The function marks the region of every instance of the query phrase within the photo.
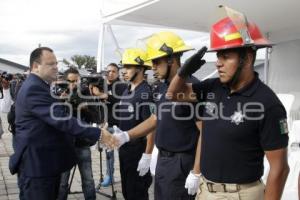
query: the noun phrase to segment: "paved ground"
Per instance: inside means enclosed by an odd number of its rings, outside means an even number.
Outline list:
[[[0,200],[14,200],[19,199],[18,196],[19,191],[17,185],[17,181],[16,176],[11,175],[8,169],[8,163],[9,155],[13,153],[11,142],[11,134],[7,131],[6,131],[0,140]],[[99,183],[100,171],[100,158],[99,160],[100,155],[97,150],[93,149],[92,152],[92,157],[93,163],[92,165],[93,169],[93,173],[95,181],[95,185]],[[116,181],[115,185],[115,189],[117,193],[117,199],[124,199],[122,196],[120,179],[118,158],[117,151],[115,151],[115,181]],[[81,183],[80,176],[78,170],[76,170],[71,190],[72,193],[77,191],[81,192]],[[83,200],[84,198],[82,193],[77,194],[70,194],[68,199],[73,200]],[[7,124],[5,115],[1,114],[1,117],[3,122],[4,130],[7,130]],[[111,187],[107,188],[103,188],[99,191],[111,195]],[[102,200],[111,199],[97,193],[97,200]],[[153,199],[153,183],[149,191],[150,199]],[[102,153],[103,157],[103,173],[105,173],[105,153]]]

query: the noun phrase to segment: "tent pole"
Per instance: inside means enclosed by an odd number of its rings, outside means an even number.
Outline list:
[[[110,24],[108,24],[107,27],[107,31],[111,36],[116,47],[115,53],[116,52],[120,58],[121,59],[123,51],[119,44],[117,40]]]
[[[99,72],[103,70],[102,68],[103,64],[103,60],[104,46],[104,36],[105,28],[105,24],[101,22],[100,27],[98,43],[97,61],[97,72]]]
[[[265,84],[268,84],[269,80],[268,82],[269,70],[269,54],[270,52],[268,46],[265,50],[265,54],[264,67],[264,80]],[[269,33],[266,33],[266,36],[268,40],[269,38]]]

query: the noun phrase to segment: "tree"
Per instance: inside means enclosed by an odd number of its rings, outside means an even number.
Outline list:
[[[83,68],[83,67],[87,69],[92,69],[96,70],[96,58],[94,56],[84,55],[75,55],[70,58],[72,60],[70,61],[66,60],[68,59],[63,59],[63,63],[70,67],[75,67],[79,69]]]
[[[96,63],[96,58],[93,56],[91,56],[85,55],[86,60],[85,67],[89,69],[93,68],[94,69],[96,70],[97,62]]]

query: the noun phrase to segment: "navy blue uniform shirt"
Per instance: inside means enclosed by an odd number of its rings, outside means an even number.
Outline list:
[[[159,94],[155,95],[156,99],[157,113],[156,111],[157,119],[157,124],[155,142],[156,146],[160,149],[172,152],[194,152],[198,142],[199,130],[195,124],[196,120],[195,112],[195,105],[191,103],[186,103],[172,102],[165,98],[166,93],[168,88],[168,84],[162,82],[159,86]],[[191,82],[198,82],[198,79],[192,77],[193,78],[187,81]]]
[[[270,88],[260,81],[256,72],[255,78],[252,82],[240,90],[230,94],[230,88],[224,86],[218,79],[209,79],[197,84],[193,84],[193,90],[197,95],[199,102],[206,102],[203,117],[203,130],[201,156],[201,173],[208,179],[215,182],[228,183],[249,183],[260,179],[263,173],[263,163],[264,151],[268,151],[287,147],[288,143],[288,131],[286,125],[286,112],[281,102]]]
[[[129,87],[125,90],[123,94],[120,102],[118,108],[120,112],[118,112],[119,128],[124,131],[127,131],[141,123],[145,120],[149,118],[151,114],[150,108],[152,103],[152,95],[151,88],[146,81],[142,81],[133,91],[130,91],[130,87]]]

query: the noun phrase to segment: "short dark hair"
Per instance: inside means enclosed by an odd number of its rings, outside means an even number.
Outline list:
[[[30,57],[30,72],[32,69],[34,61],[35,62],[40,62],[41,54],[42,56],[43,51],[48,51],[53,53],[53,50],[51,48],[47,47],[40,47],[38,48],[37,48],[31,52]]]
[[[153,60],[157,60],[162,59],[166,61],[167,63],[170,59],[171,60],[174,58],[178,65],[181,66],[181,58],[183,54],[182,52],[178,52],[180,53],[176,53],[169,55],[164,56],[157,58],[153,59],[152,61],[153,63]]]
[[[256,62],[257,49],[256,49],[252,47],[247,47],[245,48],[237,48],[238,53],[241,55],[244,55],[242,54],[246,55],[247,51],[253,54],[253,58],[252,63],[251,63],[254,68],[255,60]]]
[[[107,67],[110,66],[112,66],[116,68],[118,72],[119,70],[119,68],[117,64],[115,63],[111,63],[107,65]]]
[[[67,79],[67,76],[70,74],[78,74],[79,76],[79,71],[75,68],[73,67],[71,67],[65,71],[64,74],[65,79]]]
[[[175,59],[178,65],[181,66],[181,58],[183,54],[182,52],[178,52],[180,53],[175,53],[173,56]]]

